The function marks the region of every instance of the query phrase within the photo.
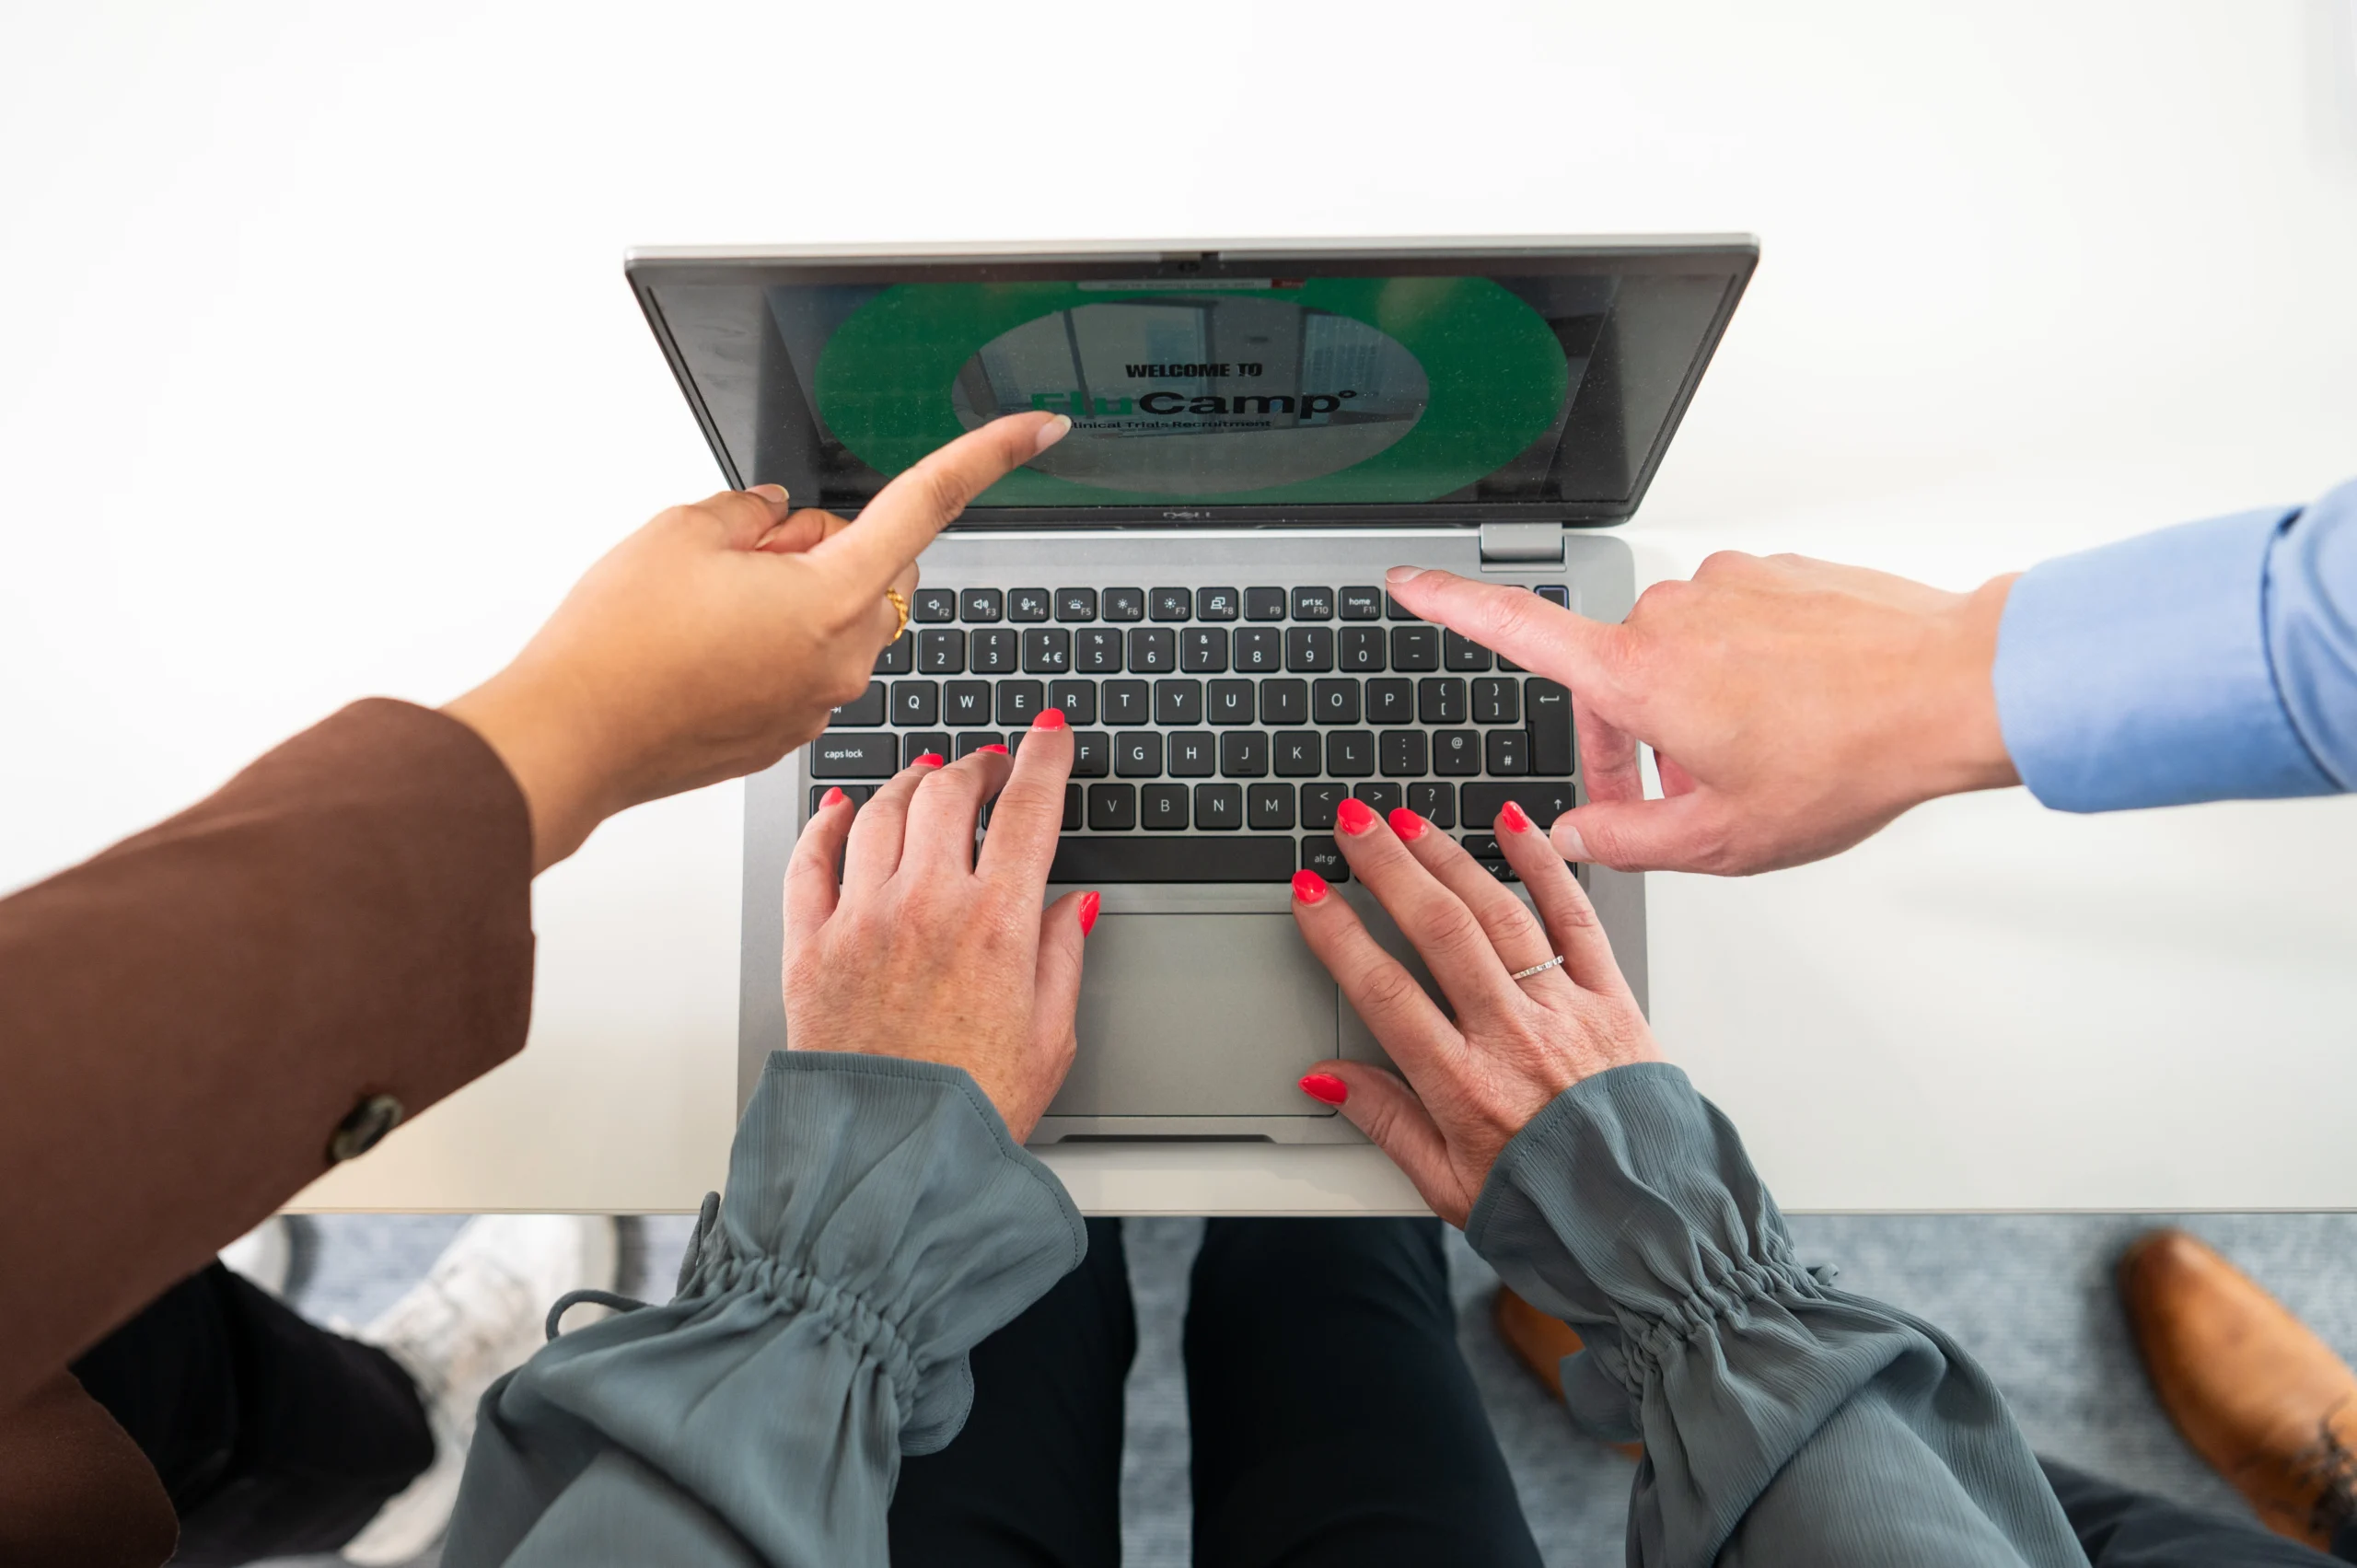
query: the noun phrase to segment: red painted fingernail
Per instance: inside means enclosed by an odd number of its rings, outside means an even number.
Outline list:
[[[1371,830],[1378,819],[1373,808],[1354,797],[1346,797],[1337,806],[1337,820],[1341,830],[1354,836],[1361,835]]]
[[[1314,1098],[1329,1105],[1340,1106],[1348,1099],[1348,1087],[1344,1082],[1329,1074],[1312,1073],[1303,1076],[1298,1082],[1298,1087]]]
[[[945,760],[941,754],[929,751],[915,758],[911,765],[919,767],[938,768],[945,765]]]
[[[830,787],[822,797],[820,804],[822,809],[842,803],[848,798],[843,790],[839,787]]]
[[[989,752],[1003,755],[1009,755],[1008,749],[1004,744],[993,743],[981,746],[977,749],[981,751]]]
[[[1424,819],[1417,814],[1404,807],[1390,810],[1387,819],[1396,834],[1403,841],[1412,841],[1422,835],[1428,825]]]
[[[1295,898],[1305,904],[1314,904],[1323,900],[1329,892],[1329,884],[1319,874],[1306,868],[1295,873],[1292,879],[1292,888]]]
[[[1067,722],[1060,708],[1045,707],[1033,720],[1033,728],[1051,730],[1066,727]]]
[[[1100,912],[1101,898],[1099,892],[1092,890],[1085,893],[1079,904],[1078,914],[1079,924],[1085,935],[1091,934]]]
[[[1501,824],[1508,830],[1517,833],[1527,831],[1534,824],[1518,804],[1509,800],[1504,804],[1500,816]]]

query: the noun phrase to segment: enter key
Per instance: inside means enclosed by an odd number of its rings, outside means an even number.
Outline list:
[[[1569,777],[1574,771],[1573,730],[1571,701],[1565,686],[1542,678],[1531,678],[1525,681],[1525,702],[1533,775],[1543,777]]]

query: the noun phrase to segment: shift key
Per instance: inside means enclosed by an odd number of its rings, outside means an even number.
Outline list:
[[[828,732],[811,745],[811,777],[822,779],[888,778],[899,771],[898,740],[893,733]]]

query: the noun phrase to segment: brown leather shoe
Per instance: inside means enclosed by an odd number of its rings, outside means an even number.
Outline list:
[[[2182,1231],[2163,1228],[2138,1238],[2120,1258],[2118,1281],[2129,1319],[2158,1400],[2189,1444],[2241,1493],[2270,1529],[2320,1549],[2328,1548],[2336,1528],[2357,1513],[2357,1375],[2291,1313],[2211,1248]]]
[[[1538,1309],[1507,1287],[1501,1284],[1493,1303],[1493,1319],[1501,1337],[1560,1403],[1563,1400],[1558,1363],[1585,1348],[1581,1336],[1566,1323]],[[1609,1446],[1632,1460],[1643,1454],[1642,1443],[1617,1443]]]

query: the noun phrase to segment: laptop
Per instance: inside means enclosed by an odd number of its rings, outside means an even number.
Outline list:
[[[984,493],[924,553],[910,625],[819,739],[747,784],[739,1093],[749,1098],[768,1051],[784,1045],[781,885],[792,845],[827,787],[863,797],[915,755],[1017,742],[1043,704],[1062,709],[1076,742],[1050,894],[1099,889],[1103,912],[1088,944],[1074,1068],[1032,1139],[1360,1142],[1356,1129],[1295,1086],[1317,1059],[1384,1057],[1293,927],[1289,877],[1318,869],[1421,977],[1411,951],[1348,871],[1332,836],[1341,798],[1422,812],[1510,884],[1492,828],[1509,798],[1544,825],[1583,798],[1568,692],[1402,608],[1383,592],[1386,568],[1409,562],[1524,588],[1595,618],[1621,619],[1634,598],[1631,554],[1604,529],[1636,511],[1757,261],[1757,241],[1740,237],[662,249],[633,252],[627,277],[730,486],[780,482],[798,503],[850,516],[923,453],[1000,413],[1047,409],[1074,418],[1066,438]],[[1643,877],[1588,866],[1579,871],[1641,1003],[1646,973]]]

